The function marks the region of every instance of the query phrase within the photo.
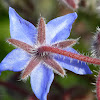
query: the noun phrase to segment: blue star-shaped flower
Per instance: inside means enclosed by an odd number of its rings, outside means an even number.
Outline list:
[[[28,77],[26,76],[30,76],[31,80],[31,84],[33,92],[34,92],[38,99],[42,100],[46,100],[47,99],[47,95],[49,91],[50,86],[54,78],[54,75],[53,70],[56,74],[57,73],[62,76],[66,75],[65,74],[65,72],[63,68],[67,69],[75,73],[80,74],[91,74],[91,72],[87,65],[83,62],[79,61],[75,59],[71,62],[71,58],[62,55],[59,57],[60,56],[49,52],[43,52],[39,51],[39,48],[43,46],[50,46],[55,47],[69,51],[74,53],[78,53],[72,47],[71,49],[71,45],[75,44],[77,40],[71,39],[66,40],[66,38],[68,38],[70,34],[70,31],[72,27],[72,24],[77,17],[77,14],[75,13],[68,14],[64,16],[60,17],[57,18],[52,20],[46,24],[45,23],[43,18],[41,17],[38,24],[38,28],[37,28],[29,22],[20,17],[13,8],[10,7],[9,10],[10,23],[10,27],[11,39],[7,39],[9,40],[7,41],[17,47],[19,48],[17,49],[15,49],[6,56],[3,60],[0,65],[0,71],[3,71],[8,70],[18,72],[18,71],[22,71],[21,79],[23,80],[24,79]]]

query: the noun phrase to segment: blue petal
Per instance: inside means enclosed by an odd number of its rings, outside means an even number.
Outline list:
[[[3,71],[8,70],[17,72],[18,71],[22,71],[27,63],[29,61],[30,57],[26,52],[20,49],[15,49],[9,53],[2,61],[0,65],[0,71]]]
[[[42,64],[40,64],[32,71],[31,76],[31,84],[33,91],[37,97],[38,99],[43,100],[47,100],[47,95],[49,91],[51,84],[54,78],[54,74],[52,70],[48,68],[44,65]]]
[[[82,74],[80,75],[87,74],[92,74],[92,73],[88,66],[85,62],[76,60],[77,59],[72,59],[72,58],[61,55],[61,57],[55,56],[54,57],[62,67],[71,71],[77,74]],[[66,48],[66,50],[74,53],[77,53],[77,51],[70,47],[68,48]]]
[[[69,37],[73,22],[74,22],[77,17],[77,14],[75,13],[70,13],[72,14],[68,14],[64,16],[56,18],[57,19],[54,19],[47,23],[46,28],[46,43],[49,43],[47,44],[52,43],[59,41],[64,40]]]
[[[34,25],[20,17],[13,8],[9,7],[9,11],[10,25],[10,33],[12,38],[15,39],[22,41],[28,44],[33,45],[33,42],[34,44],[36,40],[35,37],[36,39],[37,30]]]

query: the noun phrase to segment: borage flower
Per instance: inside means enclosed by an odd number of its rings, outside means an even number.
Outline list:
[[[38,24],[38,28],[37,28],[29,22],[20,17],[15,11],[15,10],[10,7],[9,10],[10,23],[10,27],[11,39],[8,39],[8,42],[12,44],[17,47],[19,48],[17,49],[15,49],[6,56],[1,63],[0,67],[0,71],[3,71],[8,70],[18,72],[18,71],[22,71],[21,80],[22,78],[22,80],[27,78],[27,76],[30,76],[31,84],[33,92],[34,92],[38,99],[42,100],[46,100],[49,89],[52,82],[54,78],[54,74],[53,71],[64,77],[65,73],[64,68],[73,72],[77,74],[90,74],[92,73],[88,67],[85,63],[78,60],[67,57],[63,55],[59,56],[59,54],[55,54],[51,52],[46,51],[45,52],[43,48],[49,47],[53,48],[64,49],[65,51],[69,51],[75,54],[77,54],[77,50],[76,52],[71,46],[77,42],[77,40],[71,39],[65,39],[69,37],[71,28],[72,28],[72,24],[77,17],[77,14],[75,13],[68,14],[64,16],[60,17],[57,18],[52,20],[46,24],[45,25],[44,18],[41,17]],[[49,51],[51,51],[50,48]]]

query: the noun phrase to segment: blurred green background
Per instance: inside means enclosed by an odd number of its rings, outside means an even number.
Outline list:
[[[46,17],[46,23],[50,20],[59,16],[65,15],[65,14],[73,12],[73,10],[69,9],[63,2],[62,4],[62,0],[0,0],[0,61],[14,48],[6,42],[7,38],[10,38],[9,23],[9,19],[8,12],[9,6],[13,7],[22,17],[37,26],[38,20],[41,14],[45,19]],[[88,64],[93,73],[92,75],[78,75],[66,70],[67,75],[65,78],[61,78],[60,76],[55,74],[55,78],[52,84],[50,89],[50,93],[48,95],[48,100],[96,100],[96,95],[94,91],[96,90],[96,86],[95,86],[90,83],[96,83],[96,79],[95,75],[97,75],[99,70],[99,66],[91,65],[93,64]],[[73,26],[70,37],[68,38],[72,38],[75,39],[81,37],[79,41],[74,47],[77,51],[85,55],[89,55],[90,57],[91,53],[90,51],[91,49],[91,44],[93,40],[94,33],[96,33],[96,29],[100,24],[100,12],[96,8],[99,4],[94,0],[95,2],[91,3],[93,0],[81,0],[79,7],[76,11],[78,15],[78,17]],[[11,71],[6,71],[2,73],[0,77],[0,100],[37,100],[32,91],[29,78],[26,82],[20,81],[20,73],[10,72]],[[98,72],[94,72],[95,69]]]

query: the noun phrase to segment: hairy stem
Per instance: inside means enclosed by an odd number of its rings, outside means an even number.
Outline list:
[[[45,46],[43,46],[38,49],[40,53],[41,52],[50,52],[62,55],[76,59],[82,61],[94,64],[100,65],[100,59],[94,58],[93,58],[86,56],[74,53],[60,49],[53,47]]]
[[[97,99],[100,100],[100,71],[99,71],[96,84],[96,89],[97,95]]]

